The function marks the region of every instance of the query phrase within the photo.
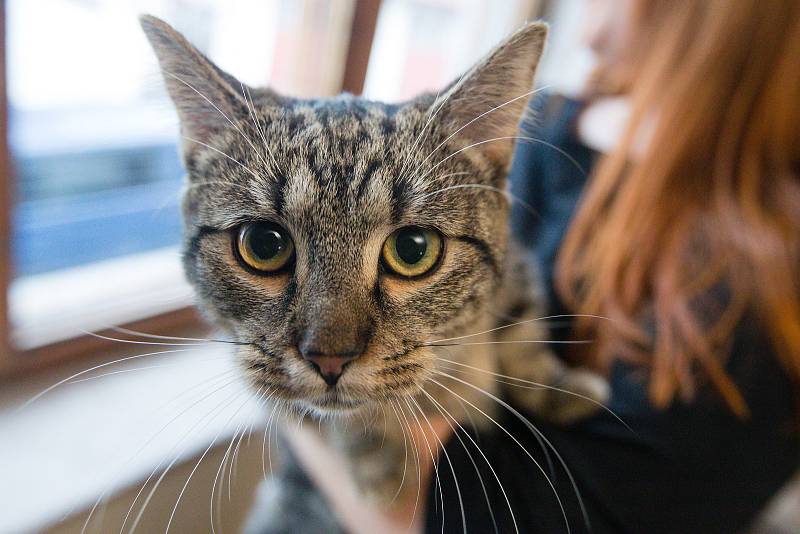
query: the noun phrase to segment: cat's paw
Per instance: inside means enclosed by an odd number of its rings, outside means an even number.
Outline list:
[[[411,490],[416,491],[418,487],[417,475],[410,451],[407,458],[402,453],[398,456],[397,451],[384,450],[367,457],[362,457],[352,465],[352,474],[357,487],[367,502],[377,507],[385,509],[392,506],[395,502],[402,501]]]
[[[293,534],[300,532],[307,534],[344,534],[344,530],[338,524],[326,501],[303,472],[295,468],[289,473],[279,473],[268,478],[261,484],[249,517],[243,530],[244,534]]]
[[[599,375],[590,371],[582,369],[571,369],[564,373],[560,381],[555,386],[558,390],[549,390],[546,416],[549,420],[562,424],[570,423],[590,416],[600,410],[610,397],[610,387],[607,381]]]

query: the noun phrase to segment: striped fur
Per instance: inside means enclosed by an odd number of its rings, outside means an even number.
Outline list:
[[[270,90],[248,88],[215,66],[168,25],[149,16],[141,21],[161,63],[165,82],[181,119],[184,161],[188,176],[183,205],[186,233],[183,259],[186,272],[210,320],[243,343],[236,353],[250,382],[300,412],[335,418],[343,429],[354,412],[374,416],[376,433],[392,426],[387,441],[326,428],[329,440],[345,452],[364,491],[382,500],[396,488],[402,463],[402,437],[396,424],[380,424],[381,407],[412,398],[433,414],[438,410],[419,392],[423,388],[457,417],[464,417],[463,403],[430,381],[434,378],[488,412],[492,402],[469,388],[435,374],[443,357],[492,371],[510,368],[521,377],[552,381],[564,374],[563,368],[540,346],[530,344],[436,349],[427,345],[433,341],[491,328],[511,309],[535,315],[540,305],[522,277],[508,277],[508,204],[504,189],[518,123],[526,106],[547,28],[537,23],[523,27],[439,95],[427,94],[394,106],[344,94],[330,99],[302,100],[281,96]],[[264,220],[277,222],[291,233],[297,253],[294,269],[280,275],[260,276],[240,267],[233,251],[232,234],[241,223]],[[378,258],[383,242],[394,230],[407,225],[434,227],[446,238],[443,261],[430,275],[405,280],[384,271]],[[365,337],[365,349],[346,369],[335,388],[327,385],[297,350],[308,331],[319,331],[330,347],[352,345],[354,337]],[[487,374],[469,380],[489,392],[497,391],[497,381]],[[540,336],[534,322],[512,330],[517,338]],[[468,341],[500,339],[486,335]]]

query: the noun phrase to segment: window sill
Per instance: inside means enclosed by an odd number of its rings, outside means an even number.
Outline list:
[[[0,495],[4,511],[0,518],[0,532],[20,532],[37,531],[60,520],[67,515],[89,509],[103,492],[109,496],[142,482],[154,471],[158,473],[175,458],[180,462],[198,455],[216,439],[216,445],[227,445],[236,429],[265,420],[254,399],[247,396],[247,389],[243,381],[224,378],[234,376],[234,363],[224,347],[202,345],[187,352],[146,357],[108,366],[78,379],[109,373],[101,378],[59,387],[23,409],[17,410],[26,401],[61,378],[50,374],[9,385],[0,391],[0,458],[6,458]],[[62,376],[86,367],[84,363],[80,368],[58,372]],[[218,390],[216,379],[227,386]]]
[[[192,290],[183,277],[177,246],[131,255],[55,272],[21,278],[13,281],[9,289],[9,308],[12,327],[11,340],[14,347],[22,352],[83,336],[88,331],[102,330],[113,325],[119,325],[185,308],[193,303]]]

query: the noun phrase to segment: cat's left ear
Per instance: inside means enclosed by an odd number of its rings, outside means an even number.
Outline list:
[[[156,17],[145,15],[139,18],[141,25],[157,56],[168,92],[177,110],[184,138],[183,149],[184,158],[190,160],[195,153],[203,151],[213,135],[229,127],[231,122],[248,108],[241,91],[242,87],[240,82],[216,66],[172,27]]]
[[[533,89],[533,81],[544,47],[549,27],[545,23],[537,22],[528,24],[510,36],[454,83],[433,103],[433,110],[441,108],[437,113],[438,118],[453,134],[472,143],[480,143],[474,147],[498,165],[509,165],[514,144],[512,137],[516,136],[521,118]]]

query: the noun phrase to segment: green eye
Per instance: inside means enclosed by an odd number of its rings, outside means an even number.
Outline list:
[[[441,255],[443,242],[440,234],[433,230],[419,227],[405,227],[396,231],[388,237],[383,246],[382,257],[385,265],[390,271],[405,277],[415,277],[425,274],[435,266]]]
[[[244,264],[251,268],[261,272],[268,273],[279,271],[286,266],[293,257],[294,251],[294,245],[287,231],[277,224],[270,222],[256,222],[242,225],[239,230],[236,241],[236,246],[238,254]]]

